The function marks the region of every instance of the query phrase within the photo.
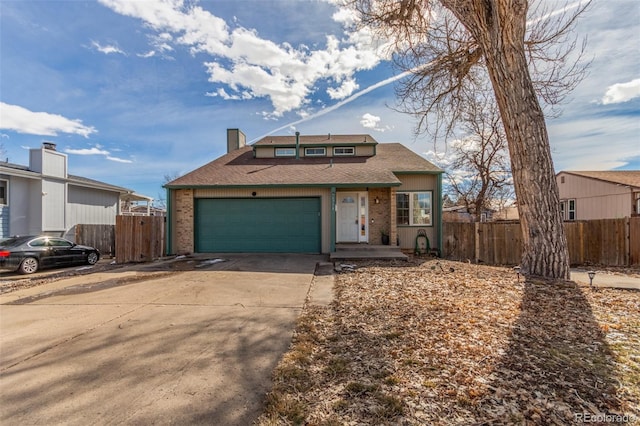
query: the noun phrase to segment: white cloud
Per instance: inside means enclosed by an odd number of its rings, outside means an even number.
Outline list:
[[[367,113],[362,116],[362,118],[360,122],[362,126],[366,128],[375,129],[380,121],[381,119],[380,117],[372,115],[372,114]]]
[[[43,112],[34,112],[20,106],[7,104],[0,101],[0,128],[15,131],[19,133],[49,136],[56,136],[60,133],[77,134],[86,137],[98,131],[94,127],[83,125],[81,120],[76,119],[74,120],[66,118],[60,115]]]
[[[116,46],[112,45],[102,45],[96,41],[92,41],[91,44],[92,47],[100,52],[108,55],[109,54],[110,54],[116,53],[125,55],[124,54],[126,53]]]
[[[369,113],[365,113],[362,117],[360,122],[363,127],[377,131],[382,132],[393,129],[393,127],[388,125],[383,127],[379,125],[381,118]]]
[[[64,152],[69,154],[80,155],[109,155],[109,151],[104,150],[102,149],[97,145],[98,146],[87,149],[86,148],[82,149],[65,149]]]
[[[376,42],[369,31],[363,30],[347,34],[345,39],[339,39],[332,35],[327,35],[325,49],[312,50],[302,45],[296,48],[287,43],[279,44],[260,37],[256,30],[239,27],[231,29],[224,20],[196,5],[176,0],[157,2],[133,2],[125,0],[100,0],[101,3],[118,13],[143,20],[148,27],[160,34],[154,38],[156,49],[159,39],[168,50],[172,44],[184,45],[193,53],[206,53],[215,60],[205,62],[210,82],[225,85],[226,99],[264,97],[269,98],[274,108],[273,115],[280,117],[283,113],[301,108],[307,105],[318,81],[325,81],[334,86],[326,90],[333,99],[341,99],[352,94],[359,87],[353,79],[354,72],[374,68],[382,59],[383,45]],[[339,10],[333,17],[336,21],[348,24],[352,18],[346,11]]]
[[[437,152],[433,150],[428,151],[423,153],[423,154],[427,160],[428,160],[439,167],[445,169],[451,165],[455,157],[452,153],[444,151]]]
[[[327,92],[332,99],[342,99],[350,95],[360,87],[353,79],[350,78],[345,81],[342,84],[339,88],[331,88],[327,89]]]
[[[94,147],[88,148],[76,149],[68,148],[64,150],[65,153],[75,155],[100,155],[104,156],[107,160],[116,162],[125,163],[130,163],[134,162],[130,160],[112,156],[110,151],[103,149],[98,143]]]
[[[640,79],[635,79],[626,83],[620,83],[609,86],[602,100],[603,105],[627,102],[628,101],[635,98],[640,97]]]

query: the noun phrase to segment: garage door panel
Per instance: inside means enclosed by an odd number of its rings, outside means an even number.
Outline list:
[[[320,252],[320,198],[289,198],[285,199],[196,199],[195,231],[196,235],[196,251],[201,252],[297,252],[316,253]]]

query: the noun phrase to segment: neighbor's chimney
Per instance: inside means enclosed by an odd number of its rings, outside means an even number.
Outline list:
[[[246,137],[243,132],[238,129],[227,129],[227,154],[238,149],[243,148],[246,144]]]
[[[299,153],[299,148],[300,140],[299,142],[300,132],[298,131],[295,132],[296,150],[296,159],[298,159],[300,158]]]
[[[43,141],[42,145],[43,149],[47,149],[49,150],[56,151],[56,144],[52,142],[48,141]]]

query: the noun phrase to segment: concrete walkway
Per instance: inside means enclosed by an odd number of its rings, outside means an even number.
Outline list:
[[[636,289],[640,291],[640,278],[631,276],[614,274],[594,269],[596,274],[593,280],[593,287],[602,288]],[[571,280],[575,281],[576,283],[590,285],[590,280],[588,274],[588,270],[582,269],[571,269]]]

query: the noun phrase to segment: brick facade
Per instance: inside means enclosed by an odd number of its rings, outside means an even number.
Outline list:
[[[396,245],[397,239],[397,233],[395,224],[396,210],[395,212],[396,200],[395,198],[396,188],[377,188],[375,189],[369,189],[369,215],[370,223],[369,244],[382,244],[381,236],[383,231],[390,236],[390,245]],[[378,199],[379,203],[374,202]]]
[[[175,191],[175,203],[176,207],[175,212],[176,217],[175,226],[175,243],[176,253],[181,254],[193,253],[195,248],[194,243],[194,194],[192,189],[180,189]]]

